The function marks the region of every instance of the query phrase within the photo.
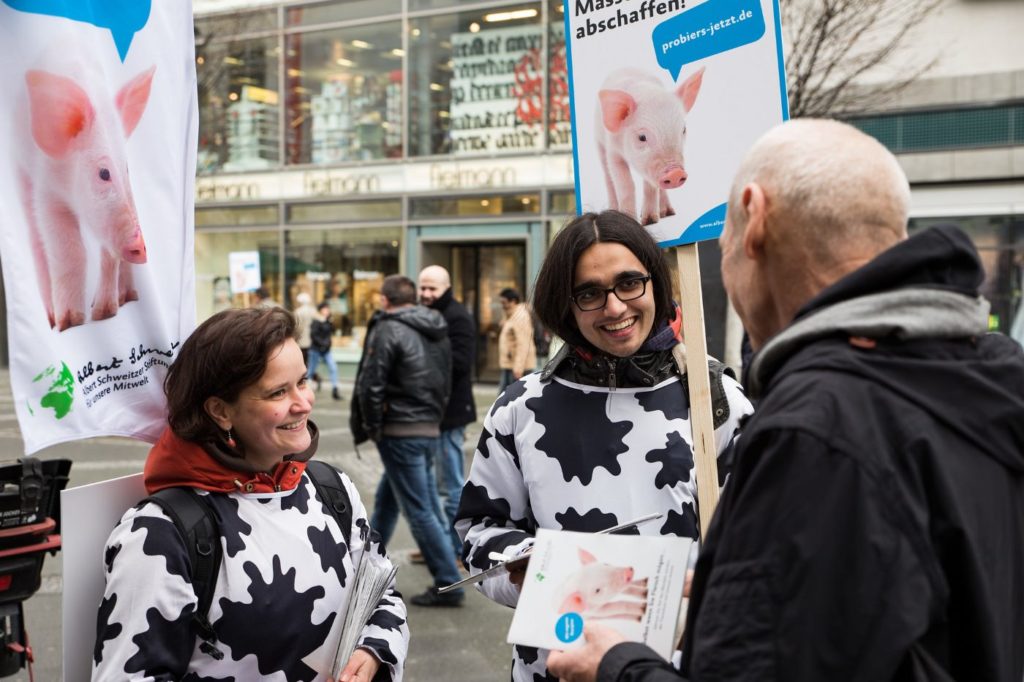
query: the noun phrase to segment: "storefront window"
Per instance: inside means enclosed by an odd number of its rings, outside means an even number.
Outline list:
[[[411,215],[415,218],[461,217],[481,217],[536,214],[540,212],[540,200],[538,194],[514,194],[504,195],[469,197],[427,198],[411,200]]]
[[[287,35],[286,60],[287,95],[286,109],[287,127],[287,159],[290,164],[321,164],[400,157],[402,152],[403,104],[401,22],[396,21],[383,24]]]
[[[227,227],[257,225],[277,225],[279,221],[279,214],[278,205],[272,205],[231,207],[218,206],[214,207],[199,207],[195,209],[195,227]]]
[[[953,224],[965,231],[971,238],[979,253],[986,275],[979,292],[991,303],[990,330],[1011,334],[1020,342],[1024,344],[1024,322],[1017,319],[1024,311],[1021,292],[1024,285],[1024,218],[1002,215],[998,216],[963,216],[947,218],[912,218],[909,223],[909,231],[913,233],[939,224]]]
[[[549,4],[548,65],[548,121],[549,147],[553,150],[571,150],[572,146],[571,117],[569,91],[563,3],[559,1]]]
[[[543,148],[543,95],[542,32],[540,4],[533,3],[456,13],[410,20],[409,76],[411,84],[410,115],[410,154],[414,156],[442,154],[464,155],[530,151]]]
[[[233,307],[247,307],[255,302],[255,296],[250,293],[232,289],[231,254],[257,253],[253,263],[258,263],[258,279],[261,285],[268,290],[275,301],[282,302],[279,272],[279,246],[280,232],[276,230],[264,231],[239,231],[225,232],[197,231],[195,237],[196,304],[197,320],[201,321],[222,310]],[[242,279],[235,273],[235,283]]]
[[[296,296],[301,292],[309,293],[315,304],[326,300],[331,307],[333,323],[337,334],[335,346],[361,349],[367,323],[379,304],[379,292],[385,276],[399,272],[399,242],[402,228],[395,226],[376,228],[350,228],[329,230],[294,230],[286,232],[286,278],[289,308],[294,308]]]
[[[385,16],[389,14],[396,14],[401,12],[401,0],[334,0],[333,2],[314,4],[297,7],[291,7],[286,10],[286,22],[288,26],[307,26],[327,23]]]
[[[402,208],[400,199],[386,199],[367,201],[333,202],[293,204],[288,207],[288,223],[328,223],[361,221],[396,220],[401,218]]]
[[[280,161],[278,57],[279,46],[277,37],[271,37],[217,41],[213,25],[196,22],[196,59],[200,116],[197,172],[203,173],[259,170],[277,167]]]

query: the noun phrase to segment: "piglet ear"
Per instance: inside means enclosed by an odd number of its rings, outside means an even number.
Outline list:
[[[603,122],[606,129],[613,133],[619,130],[626,118],[633,114],[637,107],[635,99],[626,92],[619,90],[600,90],[598,95],[602,112]]]
[[[135,77],[121,88],[116,97],[115,103],[121,116],[123,128],[126,137],[130,137],[144,112],[150,92],[152,79],[155,71],[155,65],[149,69]]]
[[[58,158],[66,154],[73,143],[91,129],[95,113],[87,93],[71,79],[44,71],[29,70],[25,77],[29,94],[33,140],[49,156]]]
[[[596,559],[593,554],[581,548],[578,548],[578,555],[582,564],[585,565],[592,563],[596,561]]]
[[[692,108],[694,104],[702,83],[702,79],[705,69],[703,67],[686,79],[676,92],[677,97],[682,101],[685,111],[689,112]]]
[[[562,613],[579,612],[582,607],[582,597],[579,591],[574,591],[565,597],[559,608],[558,613]]]

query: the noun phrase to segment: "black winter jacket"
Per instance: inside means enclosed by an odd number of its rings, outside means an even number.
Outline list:
[[[330,319],[324,320],[318,317],[312,321],[310,329],[311,339],[311,347],[321,353],[327,353],[331,348],[334,329]]]
[[[375,314],[369,325],[355,384],[356,403],[350,424],[357,443],[368,438],[378,441],[390,425],[401,428],[437,431],[449,397],[451,382],[451,353],[446,324],[438,312],[418,305]]]
[[[472,372],[476,355],[476,336],[472,319],[465,307],[453,298],[451,287],[429,307],[440,312],[448,326],[448,336],[451,346],[451,368],[452,374],[451,393],[441,425],[441,430],[448,430],[474,422],[477,418],[472,386]]]
[[[1006,336],[986,333],[988,305],[976,293],[984,275],[970,239],[953,227],[925,231],[891,249],[822,292],[754,356],[746,385],[762,398],[738,440],[733,474],[717,509],[697,565],[684,645],[683,672],[692,680],[880,681],[941,680],[1020,682],[1024,676],[1024,351]],[[640,644],[622,644],[603,658],[598,680],[624,682],[678,680],[680,675]]]

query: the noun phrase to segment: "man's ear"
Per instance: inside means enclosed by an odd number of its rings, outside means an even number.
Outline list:
[[[766,233],[767,199],[763,188],[758,183],[749,183],[743,189],[741,195],[741,204],[747,217],[747,221],[743,236],[743,246],[745,255],[752,260],[759,260],[763,258]]]
[[[232,423],[230,416],[230,412],[228,403],[219,397],[213,396],[208,398],[204,402],[203,407],[206,412],[222,430],[230,430]]]

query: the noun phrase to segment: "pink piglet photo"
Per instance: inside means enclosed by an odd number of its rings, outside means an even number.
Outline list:
[[[116,316],[120,306],[138,299],[130,267],[147,263],[147,251],[130,183],[126,146],[145,110],[149,98],[155,66],[132,77],[113,97],[101,86],[102,79],[73,64],[65,69],[40,68],[27,71],[20,83],[23,93],[14,130],[18,150],[17,172],[20,195],[26,217],[41,299],[50,327],[62,331],[86,322],[86,277],[89,255],[83,229],[99,244],[98,280],[91,306],[91,320],[100,320]]]

